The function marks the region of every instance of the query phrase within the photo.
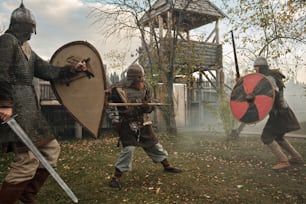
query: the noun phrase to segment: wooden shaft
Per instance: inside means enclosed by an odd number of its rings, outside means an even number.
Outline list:
[[[108,106],[140,106],[144,104],[144,103],[107,103]],[[165,105],[167,104],[159,103],[146,103],[147,105],[152,106],[156,106]]]

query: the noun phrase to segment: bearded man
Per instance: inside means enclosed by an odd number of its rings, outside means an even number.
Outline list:
[[[111,87],[108,91],[110,101],[116,103],[142,103],[142,106],[118,106],[117,108],[118,114],[112,114],[112,120],[113,126],[119,135],[120,142],[123,147],[116,163],[115,164],[115,171],[109,185],[114,188],[121,188],[120,179],[123,173],[132,170],[132,165],[133,155],[136,147],[142,147],[148,156],[156,163],[161,163],[165,172],[176,173],[181,173],[182,170],[171,166],[168,161],[168,153],[158,141],[158,139],[152,128],[152,122],[148,118],[148,114],[154,110],[154,106],[149,106],[148,103],[152,102],[150,90],[149,90],[147,85],[144,81],[144,69],[138,64],[132,64],[127,71],[127,77]]]

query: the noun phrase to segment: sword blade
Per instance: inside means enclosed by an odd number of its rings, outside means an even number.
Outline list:
[[[74,203],[78,203],[78,199],[75,195],[67,185],[57,173],[54,169],[44,157],[34,144],[29,138],[28,136],[14,118],[14,116],[7,121],[6,122],[9,126],[16,134],[22,141],[30,150],[46,169],[55,180],[66,193],[73,201]]]

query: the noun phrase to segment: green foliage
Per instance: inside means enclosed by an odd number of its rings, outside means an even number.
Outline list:
[[[206,107],[211,111],[217,115],[219,120],[221,121],[222,128],[224,132],[224,133],[228,140],[232,140],[234,139],[231,134],[238,122],[236,121],[232,115],[232,114],[229,103],[229,96],[223,91],[219,90],[217,91],[218,97],[217,106],[213,106],[209,104],[206,104],[205,108]]]
[[[271,64],[274,65],[286,63],[289,59],[290,62],[287,68],[294,73],[295,65],[302,64],[305,53],[306,33],[305,20],[305,1],[281,1],[249,0],[222,0],[223,4],[222,6],[226,12],[229,18],[229,24],[235,32],[235,37],[239,43],[237,47],[238,55],[248,60],[253,61],[255,57],[260,55],[265,56],[271,59]],[[227,34],[226,37],[230,37]]]
[[[114,76],[110,78],[114,80],[115,81],[119,79],[116,77],[120,77],[116,74],[118,73],[120,74],[128,67],[123,67],[126,65],[126,61],[127,53],[125,52],[121,52],[113,50],[110,51],[110,52],[105,55],[108,59],[110,62],[106,70],[112,73],[107,73]]]
[[[229,139],[233,139],[235,138],[231,138],[231,133],[235,127],[235,126],[237,123],[237,121],[233,118],[229,103],[230,103],[228,95],[223,91],[218,91],[218,109],[217,113],[222,123],[222,124],[225,134],[228,138]]]

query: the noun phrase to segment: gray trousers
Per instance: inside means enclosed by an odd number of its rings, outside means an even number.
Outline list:
[[[132,163],[134,152],[136,148],[136,146],[125,146],[127,147],[123,147],[121,151],[118,159],[116,163],[115,162],[115,167],[121,171],[122,172],[132,171]],[[149,148],[143,148],[143,149],[150,158],[156,163],[160,162],[167,158],[168,154],[167,152],[160,143],[158,143],[153,146]]]

